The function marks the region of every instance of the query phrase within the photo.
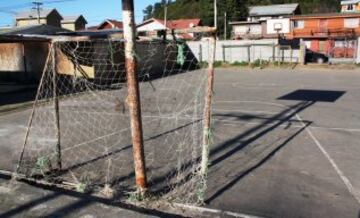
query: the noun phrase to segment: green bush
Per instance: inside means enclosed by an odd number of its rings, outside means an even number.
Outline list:
[[[258,67],[263,68],[268,66],[269,65],[269,61],[262,60],[258,59],[255,60],[255,61],[251,63],[251,67],[255,68]]]

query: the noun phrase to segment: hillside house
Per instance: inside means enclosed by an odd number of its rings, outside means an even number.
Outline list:
[[[192,28],[196,27],[201,26],[201,20],[199,19],[190,19],[168,20],[165,25],[165,20],[161,20],[153,18],[148,20],[147,20],[137,26],[137,31],[139,36],[155,38],[160,37],[160,36],[165,30],[169,31],[179,29],[183,29]],[[176,34],[175,37],[179,39],[188,40],[193,40],[198,39],[202,36],[201,35],[192,33],[187,33],[189,34]],[[169,36],[170,38],[173,36]]]
[[[305,43],[306,47],[312,51],[325,54],[331,57],[341,58],[353,58],[355,55],[357,47],[357,39],[360,35],[360,13],[334,13],[330,14],[314,14],[291,17],[292,28],[291,33],[287,35],[287,39],[300,39]]]
[[[38,14],[36,10],[32,10],[20,12],[15,15],[15,26],[19,27],[24,26],[35,25],[42,24],[49,25],[57,27],[61,27],[61,21],[63,18],[56,9],[44,9],[40,10],[40,16],[38,16]]]
[[[79,16],[64,16],[63,21],[62,19],[61,24],[62,28],[67,29],[72,31],[76,31],[83,30],[86,28],[87,21],[86,20],[82,15],[77,15]]]
[[[289,17],[293,15],[301,14],[299,4],[295,3],[293,4],[281,4],[262,6],[255,6],[249,8],[249,16],[247,21],[236,21],[228,23],[232,26],[232,38],[237,39],[250,39],[273,38],[277,38],[290,32],[290,21]]]
[[[106,20],[99,25],[93,28],[95,30],[112,30],[110,29],[117,30],[122,30],[123,28],[123,23],[120,21],[119,21],[112,19],[108,19]]]
[[[349,13],[356,12],[360,12],[360,0],[344,0],[346,1],[341,1],[341,12],[344,13],[351,12]]]

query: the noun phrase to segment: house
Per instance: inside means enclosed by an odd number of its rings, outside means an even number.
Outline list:
[[[108,19],[106,20],[96,27],[96,30],[104,30],[115,29],[122,30],[123,28],[123,23],[120,21],[115,20],[111,19]]]
[[[32,10],[20,12],[15,15],[15,26],[19,27],[24,26],[42,24],[49,25],[57,27],[61,27],[61,21],[63,18],[56,9],[41,9],[39,15],[36,10]]]
[[[61,26],[66,29],[73,31],[85,30],[87,22],[85,18],[81,15],[77,15],[79,16],[64,16],[62,21],[61,22]]]
[[[301,14],[299,4],[295,3],[293,4],[279,4],[263,6],[255,6],[249,8],[249,16],[247,21],[236,21],[228,23],[232,26],[232,38],[237,39],[250,39],[273,38],[277,38],[282,35],[286,34],[290,32],[290,21],[289,17],[297,14]]]
[[[360,12],[360,0],[344,0],[346,1],[341,1],[341,12],[345,13],[348,12]]]
[[[70,32],[69,30],[59,27],[47,25],[43,25],[42,24],[38,25],[32,25],[16,27],[2,28],[0,30],[0,35],[58,35],[59,33],[63,33]]]
[[[186,19],[172,20],[168,20],[165,25],[165,21],[158,19],[152,18],[150,19],[145,21],[137,26],[137,31],[139,36],[146,37],[156,38],[160,36],[165,30],[171,31],[171,30],[191,28],[201,26],[201,20],[199,19]],[[179,39],[189,40],[193,40],[202,37],[198,34],[188,33],[190,34],[176,34],[175,37]]]
[[[357,43],[356,41],[360,34],[360,13],[352,13],[347,12],[347,13],[316,14],[294,16],[290,18],[292,25],[291,33],[286,36],[289,39],[301,39],[309,50],[316,52],[325,54],[331,57],[351,58],[355,56]]]

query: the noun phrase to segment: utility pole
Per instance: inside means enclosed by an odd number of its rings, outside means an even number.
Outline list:
[[[135,28],[134,5],[134,0],[122,0],[123,19],[124,29],[123,28],[125,43],[125,66],[127,85],[128,95],[126,101],[127,102],[130,114],[131,131],[133,156],[134,160],[135,176],[137,189],[140,195],[144,195],[147,189],[147,185],[146,170],[144,153],[143,140],[143,132],[141,112],[140,95],[137,71],[136,67],[135,48]]]
[[[164,19],[165,31],[167,28],[167,8],[168,10],[167,6],[167,2],[165,2],[164,9]]]
[[[227,14],[225,11],[224,16],[224,40],[228,39],[227,38]]]
[[[37,11],[37,19],[39,25],[40,23],[40,16],[41,6],[44,4],[41,2],[35,1],[31,3],[34,5],[33,9]]]
[[[164,34],[164,41],[166,41],[167,35],[167,8],[168,10],[167,5],[167,1],[165,1],[164,6],[164,29],[165,27]]]
[[[216,24],[218,23],[217,18],[217,0],[214,0],[214,26],[216,29],[218,25]]]

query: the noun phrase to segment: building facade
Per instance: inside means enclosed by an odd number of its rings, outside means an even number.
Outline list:
[[[347,0],[345,1],[341,1],[341,12],[344,13],[350,12],[351,13],[356,12],[360,12],[360,0]]]
[[[283,35],[290,33],[290,21],[289,16],[295,15],[301,13],[299,6],[299,4],[281,4],[277,5],[259,6],[249,7],[249,16],[246,21],[237,21],[228,23],[232,26],[232,39],[251,39],[274,38],[278,38]]]
[[[62,28],[67,29],[73,31],[77,31],[86,29],[86,26],[87,22],[85,18],[81,15],[77,16],[64,16],[63,20],[61,22]]]
[[[15,26],[19,27],[24,26],[37,25],[42,24],[49,25],[57,27],[61,27],[61,21],[63,18],[56,9],[41,9],[39,15],[36,10],[24,11],[16,14],[15,17]]]
[[[201,20],[199,19],[186,19],[172,20],[168,20],[165,24],[165,22],[166,21],[153,18],[148,20],[147,20],[137,26],[137,31],[139,36],[144,37],[156,38],[161,36],[161,35],[165,30],[168,31],[179,29],[183,29],[192,28],[196,27],[201,26]],[[187,40],[195,40],[201,38],[201,34],[187,33],[185,34],[176,34],[175,37],[180,39]],[[169,35],[168,37],[174,37],[170,35]]]
[[[331,57],[341,58],[350,58],[355,56],[357,47],[357,39],[360,35],[360,13],[335,13],[333,14],[327,14],[296,16],[290,18],[292,24],[291,33],[287,35],[287,39],[301,39],[309,50],[327,55]]]

